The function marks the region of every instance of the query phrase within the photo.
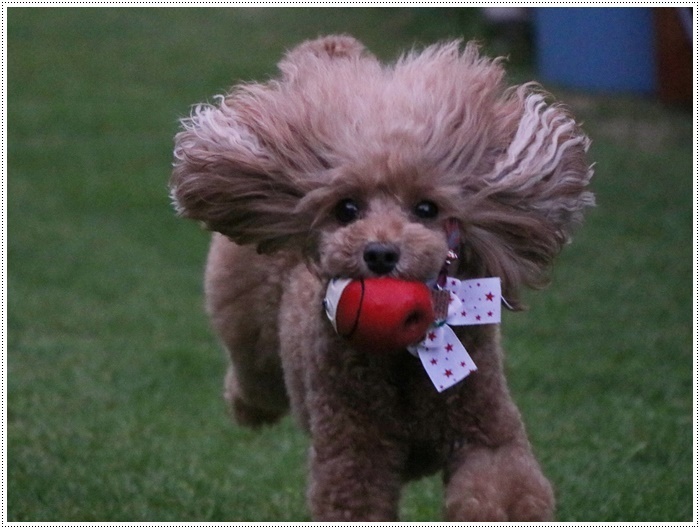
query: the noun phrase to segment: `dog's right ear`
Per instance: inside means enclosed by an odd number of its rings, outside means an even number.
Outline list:
[[[201,105],[196,107],[189,118],[182,120],[182,129],[175,137],[174,160],[170,184],[171,197],[176,211],[183,217],[200,221],[210,230],[220,232],[240,244],[256,244],[261,252],[271,251],[287,244],[295,244],[291,241],[306,231],[294,214],[298,201],[307,191],[302,180],[290,171],[285,171],[273,148],[265,143],[252,126],[257,118],[245,104],[235,105],[236,96],[221,97],[218,105]]]

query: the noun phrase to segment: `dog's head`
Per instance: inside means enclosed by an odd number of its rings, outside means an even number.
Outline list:
[[[386,275],[424,281],[436,278],[449,251],[445,229],[448,219],[460,226],[459,277],[500,276],[507,301],[517,308],[519,286],[541,286],[551,262],[581,218],[584,208],[593,204],[593,195],[585,190],[593,172],[584,158],[589,141],[564,109],[546,102],[547,96],[532,84],[506,89],[500,62],[481,57],[474,44],[446,43],[407,54],[391,65],[382,65],[355,40],[342,35],[306,42],[288,53],[279,65],[281,77],[268,83],[240,85],[213,105],[197,106],[176,137],[174,169],[170,189],[179,214],[204,222],[209,229],[223,233],[239,244],[255,244],[262,253],[291,248],[303,251],[320,275],[354,277]]]

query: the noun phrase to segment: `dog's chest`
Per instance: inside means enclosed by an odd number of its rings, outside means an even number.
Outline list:
[[[355,406],[362,406],[373,414],[367,418],[382,426],[387,434],[393,437],[430,444],[439,443],[448,434],[445,430],[447,422],[447,400],[445,396],[438,393],[428,378],[419,359],[405,351],[393,354],[385,358],[369,359],[367,379],[373,389],[380,385],[381,389],[375,394],[376,400],[371,396],[374,391],[359,392],[349,398],[356,398]]]
[[[304,397],[292,399],[292,405],[306,407],[310,399],[321,398],[342,413],[352,413],[372,427],[379,429],[388,437],[431,445],[440,444],[452,435],[447,431],[449,410],[453,403],[457,387],[440,394],[435,388],[419,359],[407,351],[382,354],[373,354],[353,350],[348,343],[337,335],[322,311],[323,287],[306,269],[298,268],[292,276],[282,300],[280,324],[280,344],[288,390]],[[304,418],[310,410],[299,409],[296,414]]]

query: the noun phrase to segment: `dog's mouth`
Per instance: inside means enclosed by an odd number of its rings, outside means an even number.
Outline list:
[[[421,274],[410,273],[400,270],[395,270],[389,273],[385,274],[366,273],[358,277],[352,277],[355,279],[381,279],[385,278],[407,282],[423,283],[432,289],[439,284],[440,272],[439,270],[434,270],[428,273],[419,273]]]
[[[361,350],[381,354],[402,351],[410,345],[419,342],[435,319],[431,291],[424,283],[407,281],[385,277],[366,279],[337,279],[329,283],[323,305],[327,315],[337,333]]]

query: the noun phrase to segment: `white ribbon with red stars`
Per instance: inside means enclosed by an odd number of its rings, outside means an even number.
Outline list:
[[[501,283],[498,277],[474,279],[461,281],[455,278],[447,277],[443,289],[449,292],[450,298],[446,316],[433,324],[422,342],[408,347],[409,351],[419,357],[429,377],[439,392],[443,391],[461,381],[477,368],[464,346],[449,325],[479,325],[500,323],[501,315]]]

